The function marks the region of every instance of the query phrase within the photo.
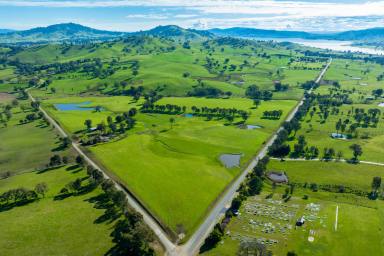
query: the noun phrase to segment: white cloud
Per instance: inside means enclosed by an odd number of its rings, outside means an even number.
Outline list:
[[[131,19],[145,19],[160,20],[164,20],[170,18],[166,15],[152,14],[130,14],[126,16],[126,18]]]
[[[329,0],[318,1],[290,0],[285,1],[277,0],[202,0],[198,1],[184,0],[62,0],[51,1],[45,0],[0,0],[0,6],[27,6],[54,7],[58,8],[69,7],[91,8],[96,7],[143,7],[140,13],[128,14],[126,18],[130,24],[134,23],[141,27],[153,26],[161,24],[176,24],[187,27],[205,28],[242,26],[264,28],[307,30],[334,30],[362,28],[384,25],[384,0],[353,2],[337,2]],[[180,13],[171,10],[171,9],[180,9]],[[153,9],[158,10],[158,13],[153,13]]]

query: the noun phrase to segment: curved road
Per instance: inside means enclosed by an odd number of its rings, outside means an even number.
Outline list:
[[[269,146],[271,146],[277,137],[278,132],[284,128],[280,127],[259,152],[257,156],[252,160],[248,166],[224,193],[219,199],[208,215],[198,229],[184,245],[178,246],[173,243],[158,223],[141,205],[137,200],[133,197],[117,182],[111,177],[108,174],[104,169],[99,166],[83,152],[80,146],[76,143],[72,141],[72,145],[76,152],[84,158],[88,164],[101,171],[105,177],[113,181],[117,189],[124,192],[130,205],[138,212],[142,215],[145,222],[154,232],[164,247],[168,255],[173,256],[188,256],[197,254],[206,237],[207,237],[215,225],[225,213],[234,197],[236,196],[236,190],[245,179],[247,174],[253,170],[259,159],[263,158],[267,153]],[[62,137],[69,137],[66,133],[52,117],[40,106],[39,108],[46,118],[58,131]],[[304,96],[299,103],[287,117],[285,121],[291,121],[298,109],[304,103]],[[319,83],[333,60],[331,58],[317,78],[314,82]],[[34,102],[36,101],[27,89],[28,97]],[[311,93],[312,89],[308,92]]]

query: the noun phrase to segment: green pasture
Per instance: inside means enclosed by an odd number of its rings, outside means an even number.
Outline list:
[[[340,162],[307,161],[282,161],[272,160],[268,166],[269,170],[283,171],[286,172],[291,182],[300,183],[307,183],[309,184],[314,183],[326,185],[342,185],[367,191],[370,191],[371,187],[372,178],[377,176],[384,178],[384,166],[380,166],[365,164],[351,164]]]
[[[0,212],[0,240],[1,254],[7,255],[105,255],[113,245],[112,238],[110,234],[113,230],[114,222],[105,221],[107,222],[100,221],[105,212],[105,209],[96,207],[96,197],[102,194],[102,190],[98,188],[88,193],[76,196],[72,196],[62,200],[54,200],[54,198],[66,184],[78,178],[82,178],[86,177],[85,172],[77,168],[62,167],[41,173],[37,172],[31,172],[11,177],[0,181],[0,193],[16,188],[23,187],[30,189],[34,189],[35,185],[42,182],[46,183],[49,189],[44,198],[26,205],[16,207]]]
[[[12,109],[12,116],[6,127],[0,127],[0,174],[9,171],[12,173],[18,173],[32,170],[43,167],[49,162],[49,157],[60,152],[52,151],[60,146],[59,138],[53,130],[53,128],[47,126],[45,122],[38,120],[24,124],[19,124],[19,120],[24,119],[27,114],[31,113],[29,109],[23,111],[18,107]],[[19,103],[26,105],[30,103],[27,101],[23,101]]]
[[[212,256],[225,255],[235,255],[239,247],[240,239],[258,239],[262,238],[279,241],[275,244],[267,245],[267,249],[272,251],[276,255],[286,255],[288,251],[294,252],[298,255],[362,255],[366,254],[375,255],[383,255],[384,241],[381,235],[381,227],[383,224],[383,201],[366,202],[370,205],[356,205],[354,200],[350,199],[345,202],[339,202],[333,195],[321,192],[310,194],[307,200],[302,199],[303,191],[296,191],[288,202],[282,201],[282,189],[281,192],[273,193],[272,202],[267,200],[268,190],[259,196],[250,198],[245,202],[241,208],[239,217],[234,217],[227,227],[225,236],[223,242],[218,244],[217,247],[203,254]],[[273,206],[277,214],[289,212],[295,213],[289,222],[276,219],[250,214],[245,211],[245,205],[252,205],[256,203]],[[271,233],[262,232],[260,228],[254,228],[251,223],[254,222],[270,223],[277,229]],[[302,216],[307,216],[307,220],[302,227],[294,228],[296,221]],[[319,206],[320,211],[316,212],[312,212],[306,209],[311,203]],[[281,224],[288,224],[292,225],[292,229],[287,229],[283,232],[279,228]],[[337,230],[335,230],[336,210],[338,206],[338,219]],[[314,241],[310,243],[308,239],[310,236],[314,237]],[[282,202],[281,205],[275,203],[279,201]],[[367,199],[361,199],[365,201],[370,201]]]
[[[112,58],[120,60],[113,66],[115,73],[103,79],[97,78],[78,72],[68,72],[63,74],[55,75],[52,83],[47,90],[35,91],[35,96],[48,97],[53,97],[84,94],[112,94],[122,89],[114,87],[114,83],[124,81],[128,83],[128,87],[133,86],[143,86],[147,91],[154,90],[165,96],[185,96],[200,81],[207,86],[216,88],[226,92],[230,92],[235,96],[243,96],[246,88],[250,85],[257,84],[261,89],[274,90],[274,80],[280,80],[291,87],[287,92],[276,92],[274,99],[300,99],[303,92],[298,85],[306,81],[314,79],[320,71],[313,68],[321,66],[321,62],[312,63],[300,62],[301,67],[297,68],[298,63],[294,64],[292,68],[288,67],[290,56],[283,47],[272,48],[267,44],[255,48],[233,49],[228,45],[216,46],[213,53],[202,49],[200,44],[192,44],[192,49],[184,49],[176,44],[175,50],[170,52],[153,51],[149,53],[140,54],[134,53],[127,54],[122,52],[123,46],[120,41],[107,46],[103,43],[94,49],[88,49],[84,46],[74,46],[65,51],[62,46],[43,46],[30,48],[16,55],[24,61],[48,62],[53,61],[62,62],[74,60],[80,56],[101,58],[106,68]],[[133,76],[129,63],[137,61],[139,65],[138,74]],[[271,56],[267,59],[254,54],[255,50],[271,52]],[[147,42],[143,45],[150,47],[158,47],[156,42]],[[214,67],[208,68],[207,56],[215,63]],[[55,88],[56,92],[52,94],[50,88]],[[56,53],[57,59],[51,60]],[[50,57],[46,57],[50,51]],[[231,69],[232,64],[235,68]],[[188,76],[184,77],[187,72]]]
[[[264,128],[253,130],[240,129],[235,125],[229,125],[223,120],[206,121],[204,117],[195,117],[173,116],[161,114],[146,114],[140,113],[135,117],[137,124],[135,128],[127,133],[127,137],[111,142],[87,148],[107,169],[117,175],[139,199],[167,225],[174,229],[179,224],[183,225],[188,235],[193,231],[203,218],[208,207],[239,172],[239,168],[228,170],[223,167],[218,158],[222,153],[243,153],[241,164],[245,165],[279,125],[283,119],[279,120],[272,120],[262,119],[262,113],[266,110],[275,110],[280,109],[284,111],[283,117],[294,107],[296,101],[272,101],[262,102],[258,109],[253,109],[253,101],[242,98],[220,99],[191,98],[163,98],[157,104],[179,104],[187,107],[187,112],[191,112],[191,106],[201,107],[205,106],[212,107],[236,108],[250,111],[251,115],[247,123],[261,126]],[[93,105],[97,103],[107,110],[98,113],[91,111],[60,111],[48,106],[54,103],[55,98],[43,103],[60,123],[65,128],[72,133],[84,129],[84,119],[91,119],[96,123],[110,115],[130,109],[121,106],[125,105],[139,107],[127,97],[110,97],[98,98],[82,98],[81,101],[91,101]],[[75,102],[81,99],[56,99],[61,102]],[[169,121],[170,117],[175,117],[175,123],[171,129]]]
[[[362,104],[344,105],[339,108],[340,110],[339,114],[330,114],[325,123],[321,123],[319,115],[316,113],[312,119],[308,113],[303,122],[301,122],[301,129],[297,132],[297,136],[301,135],[305,136],[308,146],[317,146],[320,151],[320,156],[322,153],[324,148],[329,148],[330,147],[334,148],[336,152],[341,151],[344,158],[349,159],[352,157],[352,152],[349,148],[350,145],[355,144],[361,145],[363,150],[363,155],[359,158],[362,160],[379,162],[383,162],[384,134],[384,120],[381,116],[377,127],[366,127],[368,128],[361,127],[357,128],[359,138],[347,139],[348,140],[331,138],[331,134],[336,132],[336,124],[340,118],[343,120],[349,119],[353,123],[354,121],[353,116],[348,116],[348,111],[358,108],[362,108],[367,111],[370,108],[379,108],[375,102],[371,104]],[[292,141],[292,145],[297,141]],[[360,137],[368,137],[364,139]]]

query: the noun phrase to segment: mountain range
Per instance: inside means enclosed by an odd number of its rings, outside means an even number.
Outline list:
[[[289,38],[312,39],[316,40],[320,39],[358,41],[358,42],[369,41],[380,41],[384,39],[384,28],[373,28],[369,29],[348,31],[337,33],[312,33],[300,31],[289,31],[269,30],[249,28],[238,27],[223,29],[198,30],[192,29],[185,29],[175,25],[159,26],[149,30],[134,32],[120,32],[95,29],[74,23],[65,23],[61,24],[57,24],[45,27],[39,27],[27,30],[20,31],[16,31],[5,29],[0,29],[0,43],[37,43],[60,42],[93,41],[97,40],[100,41],[109,40],[121,37],[125,37],[131,35],[146,35],[164,37],[178,37],[186,40],[190,40],[206,38],[211,38],[217,36],[245,37],[248,38]]]
[[[384,39],[384,28],[374,28],[362,30],[354,30],[336,33],[313,33],[298,31],[290,31],[268,30],[237,27],[232,28],[224,29],[213,29],[207,30],[215,35],[222,36],[242,37],[255,38],[291,38],[310,39],[319,40],[317,39],[330,40],[341,40],[356,41],[373,40]]]

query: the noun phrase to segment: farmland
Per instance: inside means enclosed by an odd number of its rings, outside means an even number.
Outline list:
[[[218,244],[216,248],[202,255],[234,255],[238,251],[239,243],[243,241],[253,241],[259,238],[275,255],[283,255],[290,251],[302,255],[344,255],[357,254],[369,252],[373,255],[381,255],[384,241],[380,236],[382,221],[382,201],[374,201],[347,193],[333,193],[320,190],[315,192],[308,188],[296,186],[292,195],[286,200],[284,196],[284,186],[273,187],[268,181],[263,193],[258,196],[249,198],[240,209],[240,215],[232,220],[226,229],[226,234],[221,244]],[[334,183],[364,190],[369,191],[371,178],[375,175],[383,176],[384,168],[366,165],[354,167],[344,163],[289,162],[272,161],[268,166],[269,170],[285,171],[293,184],[297,182],[322,185]],[[295,222],[303,216],[307,220],[302,227],[295,227]],[[373,246],[363,242],[356,243],[362,236],[374,241]],[[338,208],[338,220],[337,229],[335,229],[336,215],[336,208]],[[360,170],[366,170],[369,174],[364,175]],[[313,237],[314,241],[310,242],[308,237]]]
[[[382,149],[384,145],[384,110],[379,104],[383,101],[381,97],[373,97],[373,91],[382,88],[383,82],[378,78],[380,75],[380,66],[372,63],[350,62],[346,60],[336,60],[327,73],[324,79],[328,82],[328,85],[322,85],[314,91],[320,96],[313,101],[313,111],[309,111],[301,123],[301,128],[297,134],[305,137],[308,146],[315,146],[321,151],[326,148],[331,146],[342,158],[349,159],[352,157],[352,152],[349,148],[352,144],[357,144],[362,147],[363,153],[361,156],[361,160],[376,162],[382,162]],[[345,97],[344,103],[342,99],[340,104],[334,105],[326,103],[320,97]],[[368,121],[368,117],[363,120],[358,119],[366,113],[373,111],[377,112],[374,122]],[[331,134],[344,134],[345,138],[332,138]],[[329,81],[338,82],[338,87],[333,86]],[[296,141],[295,140],[291,142],[292,147]],[[341,125],[337,128],[338,121]]]
[[[212,36],[171,26],[160,29],[180,30],[177,36],[135,35],[97,43],[27,45],[0,53],[3,61],[0,71],[0,140],[7,146],[0,145],[0,210],[0,228],[8,231],[0,234],[1,245],[9,255],[27,254],[27,249],[34,254],[52,254],[56,251],[79,255],[146,255],[163,254],[164,250],[197,247],[207,237],[201,251],[202,255],[234,255],[246,245],[257,245],[279,256],[292,250],[299,255],[319,255],[382,254],[384,242],[380,235],[384,215],[381,184],[384,140],[384,110],[378,105],[383,102],[381,65],[364,57],[311,51],[292,44]],[[283,172],[290,181],[282,184],[270,181],[270,172]],[[210,235],[206,220],[219,221]],[[326,73],[319,83],[314,82],[323,69]],[[362,235],[373,243],[356,242]],[[211,218],[217,209],[222,218],[218,220]],[[207,233],[196,232],[203,222]],[[304,225],[295,225],[302,216],[305,221]],[[20,235],[27,246],[18,245]],[[215,244],[206,250],[212,239]],[[203,234],[196,240],[194,234]],[[164,244],[162,249],[157,238]]]
[[[241,166],[245,165],[279,125],[275,120],[262,119],[262,113],[268,109],[282,109],[285,115],[294,107],[296,101],[270,101],[264,102],[255,110],[251,100],[241,99],[163,98],[157,104],[184,104],[187,108],[186,113],[192,112],[190,106],[203,107],[201,106],[214,107],[239,108],[252,112],[247,123],[257,125],[263,128],[252,130],[241,129],[234,125],[229,125],[223,120],[206,121],[202,116],[189,118],[182,115],[175,117],[175,123],[171,129],[168,121],[171,115],[141,113],[136,116],[137,122],[136,126],[133,130],[128,132],[128,137],[119,140],[94,146],[88,148],[94,157],[115,174],[157,215],[169,225],[174,228],[178,225],[183,225],[187,232],[193,230],[204,215],[205,210],[209,206],[232,179],[239,174],[240,168],[225,169],[219,161],[219,155],[226,153],[242,153]],[[52,107],[46,106],[59,123],[73,133],[84,129],[84,119],[90,119],[94,122],[106,121],[107,115],[115,115],[124,110],[137,106],[130,98],[123,98],[117,100],[110,98],[81,98],[87,102],[92,101],[92,105],[100,104],[106,110],[101,112],[89,111],[58,111]],[[204,187],[205,189],[195,191],[195,187]],[[69,102],[66,98],[55,102]],[[153,198],[153,193],[159,196]],[[174,200],[168,200],[171,196]]]

